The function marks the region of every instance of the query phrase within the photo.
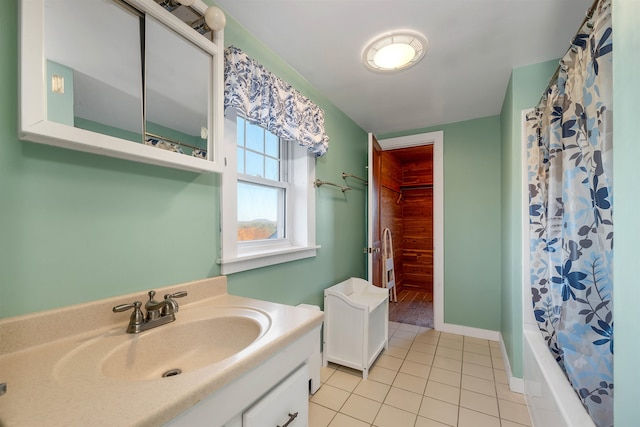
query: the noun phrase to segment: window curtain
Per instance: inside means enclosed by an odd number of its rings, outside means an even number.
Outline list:
[[[326,153],[329,139],[325,132],[324,123],[324,111],[307,98],[302,95],[289,84],[276,76],[236,47],[231,46],[225,50],[225,75],[224,108],[226,112],[229,107],[234,108],[248,120],[261,126],[280,138],[287,140],[294,140],[319,157]]]
[[[604,0],[596,5],[592,17],[586,21],[573,40],[572,45],[562,60],[557,79],[553,81],[537,108],[525,118],[528,160],[531,270],[531,291],[534,316],[550,349],[597,426],[613,426],[613,272],[612,79],[612,36],[610,0]]]

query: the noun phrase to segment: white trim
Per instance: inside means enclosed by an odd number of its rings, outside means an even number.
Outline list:
[[[436,132],[424,133],[399,137],[378,140],[378,142],[383,151],[404,148],[426,145],[433,144],[437,138],[443,139],[442,138],[443,131],[438,131]]]
[[[294,247],[275,251],[267,253],[261,253],[227,259],[218,259],[217,263],[221,265],[221,274],[226,275],[248,270],[288,262],[317,256],[316,251],[321,246],[312,246],[310,247]]]
[[[287,211],[287,239],[282,239],[240,244],[237,240],[237,185],[238,179],[236,149],[237,144],[236,113],[234,109],[229,109],[225,118],[224,141],[225,146],[227,170],[222,175],[220,213],[221,223],[221,257],[215,261],[221,266],[221,274],[226,275],[248,270],[314,257],[320,246],[316,246],[315,213],[315,192],[312,184],[315,180],[315,159],[306,148],[293,141],[288,141],[289,183],[289,205]]]
[[[483,329],[460,325],[445,323],[443,323],[440,328],[434,328],[441,332],[463,335],[470,337],[489,340],[494,341],[499,341],[500,337],[500,332],[491,330]]]
[[[437,329],[443,327],[444,323],[444,184],[444,149],[443,145],[444,131],[435,132],[433,143],[434,147],[433,160],[434,196],[433,203],[433,217],[434,225],[433,230],[434,236],[434,276],[433,280],[434,286],[434,327]]]
[[[444,131],[432,132],[379,140],[378,142],[384,151],[388,150],[433,144],[433,180],[434,184],[433,201],[433,219],[434,257],[433,296],[434,329],[439,330],[457,326],[444,324],[444,162],[443,151]],[[481,331],[472,327],[468,329]],[[497,336],[493,339],[497,341]]]
[[[373,284],[373,253],[369,250],[373,248],[373,221],[374,217],[373,212],[375,208],[374,193],[374,186],[373,171],[374,167],[373,162],[373,152],[374,148],[373,143],[373,134],[369,132],[368,134],[367,159],[367,184],[366,229],[367,234],[366,239],[366,246],[363,250],[367,253],[366,257],[367,261],[367,280]]]
[[[524,379],[515,377],[513,376],[508,376],[509,382],[509,387],[512,392],[521,393],[519,394],[524,394]]]
[[[508,379],[509,387],[511,391],[523,394],[524,392],[524,379],[513,376],[512,371],[505,344],[501,333],[499,333],[499,342],[504,365],[506,373]]]

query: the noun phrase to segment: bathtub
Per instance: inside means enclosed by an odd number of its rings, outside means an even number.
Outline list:
[[[596,427],[561,369],[550,352],[537,326],[524,323],[524,391],[534,427]]]

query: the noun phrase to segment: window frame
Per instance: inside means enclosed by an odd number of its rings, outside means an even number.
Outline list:
[[[293,141],[281,141],[286,144],[288,184],[285,218],[285,236],[281,239],[269,239],[241,242],[237,241],[237,184],[239,180],[251,183],[265,183],[262,178],[246,176],[237,172],[237,112],[232,108],[228,108],[225,119],[224,140],[225,170],[221,177],[221,256],[217,261],[224,275],[316,256],[316,250],[321,247],[316,245],[315,218],[315,190],[312,185],[315,180],[315,158],[307,149]]]
[[[245,140],[242,147],[244,164],[242,169],[245,173],[238,172],[239,161],[236,156],[237,184],[243,183],[277,189],[284,190],[284,199],[279,205],[283,212],[279,213],[277,219],[277,229],[279,237],[275,239],[269,239],[269,242],[260,243],[266,239],[247,241],[238,241],[238,245],[246,251],[253,247],[260,247],[272,245],[274,241],[282,240],[288,238],[287,233],[290,211],[289,206],[290,200],[290,172],[289,172],[291,160],[289,147],[290,143],[274,135],[267,130],[257,125],[252,124],[245,118],[241,118],[245,122],[243,133]],[[263,157],[263,171],[266,176],[266,164],[265,159],[270,158],[278,161],[278,180],[258,176],[246,174],[247,159],[248,153],[254,153]],[[248,126],[255,126],[262,130],[264,143],[262,153],[246,145]],[[267,152],[266,145],[267,133],[274,136],[277,140],[278,148],[278,156],[275,157]],[[241,146],[237,144],[238,136],[236,132],[236,155]],[[236,115],[236,130],[238,129],[238,115]]]

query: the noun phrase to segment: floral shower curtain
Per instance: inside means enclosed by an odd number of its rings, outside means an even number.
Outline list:
[[[592,18],[586,21],[572,42],[572,46],[562,60],[557,79],[553,81],[537,108],[526,116],[525,125],[527,134],[531,268],[531,289],[534,315],[549,348],[598,427],[613,426],[613,271],[612,115],[612,36],[610,0],[604,0],[596,5]]]

